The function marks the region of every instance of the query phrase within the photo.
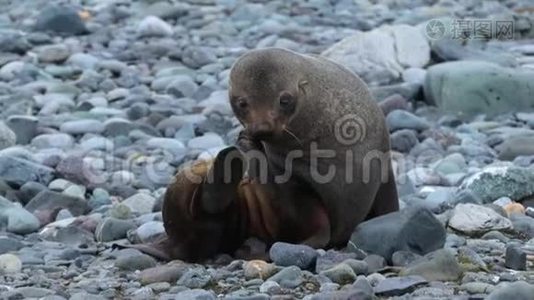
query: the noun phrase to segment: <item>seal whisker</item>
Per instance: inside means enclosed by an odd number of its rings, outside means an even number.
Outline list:
[[[303,146],[303,144],[299,138],[293,133],[288,129],[285,127],[283,127],[283,130],[291,136],[298,142],[300,146]]]

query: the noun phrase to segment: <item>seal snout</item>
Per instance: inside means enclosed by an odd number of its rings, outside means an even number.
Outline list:
[[[270,137],[275,134],[274,133],[274,124],[271,122],[264,121],[262,122],[256,122],[252,124],[250,124],[247,128],[247,130],[251,137],[255,138],[256,139],[262,139]]]

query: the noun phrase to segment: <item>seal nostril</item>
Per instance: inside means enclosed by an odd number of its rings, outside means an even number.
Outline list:
[[[273,127],[271,124],[264,122],[260,123],[258,123],[251,126],[250,127],[250,133],[252,137],[259,139],[267,137],[273,135]]]
[[[273,135],[273,132],[271,131],[254,131],[252,134],[253,137],[260,140],[271,136]]]

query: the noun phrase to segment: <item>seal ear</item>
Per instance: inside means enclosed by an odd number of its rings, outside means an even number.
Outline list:
[[[298,82],[298,88],[299,92],[304,93],[302,94],[306,95],[306,88],[308,85],[308,81],[306,80],[302,80]]]
[[[238,190],[237,188],[243,177],[245,164],[243,155],[237,148],[232,146],[224,149],[219,152],[214,160],[205,180],[202,184],[201,206],[206,213],[213,214],[222,213],[231,203],[237,199],[238,195]]]

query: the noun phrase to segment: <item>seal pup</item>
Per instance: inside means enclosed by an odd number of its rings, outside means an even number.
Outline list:
[[[235,62],[230,72],[229,99],[234,113],[244,127],[236,145],[247,155],[247,161],[257,161],[258,152],[266,157],[255,170],[249,170],[249,176],[264,190],[274,195],[270,198],[280,207],[293,207],[300,197],[285,197],[289,183],[296,184],[300,190],[308,191],[317,196],[328,217],[328,234],[323,231],[303,242],[316,247],[345,247],[357,224],[369,218],[397,211],[399,207],[396,187],[391,164],[389,134],[382,111],[372,97],[365,83],[356,75],[347,69],[327,59],[318,56],[304,55],[277,47],[248,51]],[[307,203],[303,201],[301,208],[307,208]]]
[[[269,245],[277,241],[296,242],[302,241],[327,227],[328,219],[321,208],[319,198],[310,191],[301,189],[294,183],[288,183],[286,193],[275,195],[247,177],[244,172],[247,170],[246,161],[241,152],[235,147],[228,147],[219,152],[212,161],[196,161],[179,171],[165,193],[162,208],[162,214],[166,235],[151,244],[114,245],[115,248],[134,248],[163,260],[177,259],[194,262],[209,258],[220,253],[235,253],[248,237],[257,237]],[[274,196],[294,199],[285,204],[273,200]],[[312,223],[307,221],[316,220]]]

